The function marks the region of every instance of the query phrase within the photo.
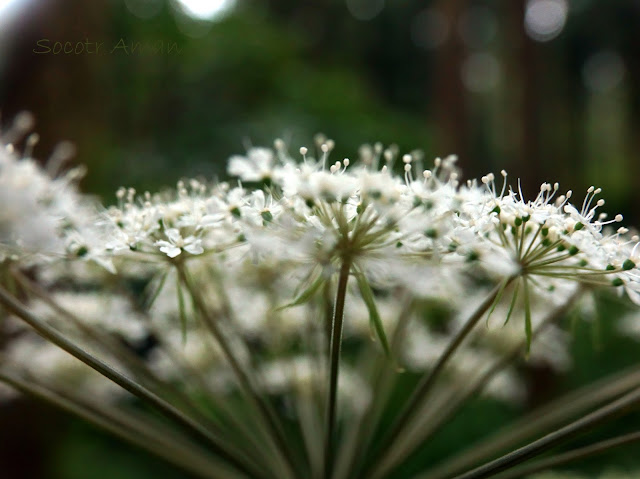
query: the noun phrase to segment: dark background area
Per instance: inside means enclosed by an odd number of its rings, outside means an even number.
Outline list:
[[[42,141],[36,153],[44,158],[58,140],[72,140],[78,147],[78,161],[90,167],[85,189],[107,196],[124,183],[145,188],[174,182],[177,176],[195,174],[210,176],[221,173],[228,155],[243,151],[245,143],[270,144],[275,137],[284,137],[294,148],[311,143],[312,134],[322,131],[337,141],[337,156],[353,156],[362,142],[398,143],[403,150],[423,148],[428,158],[457,152],[467,178],[504,168],[523,181],[526,193],[535,193],[541,181],[560,181],[564,188],[584,191],[592,182],[602,187],[612,206],[630,214],[640,203],[635,181],[640,175],[640,2],[633,0],[424,1],[344,0],[211,0],[184,0],[195,4],[227,6],[209,21],[191,18],[178,1],[146,0],[107,1],[39,0],[3,0],[0,60],[0,103],[5,121],[24,108],[35,113]],[[99,53],[55,54],[55,42],[88,42],[92,52],[96,42],[104,43]],[[45,40],[51,52],[38,54],[38,42]]]
[[[526,196],[535,196],[542,181],[560,182],[562,189],[574,189],[577,202],[592,183],[603,188],[609,214],[623,212],[629,225],[640,223],[640,71],[640,1],[634,0],[394,0],[213,0],[209,1],[121,0],[0,0],[0,108],[5,126],[21,109],[34,112],[41,140],[34,155],[44,161],[59,141],[70,140],[77,146],[76,162],[89,166],[82,188],[111,202],[119,185],[145,190],[172,184],[183,176],[223,177],[227,158],[249,144],[267,145],[280,136],[296,151],[320,131],[337,141],[336,158],[353,157],[363,142],[397,143],[404,152],[420,147],[428,158],[458,153],[466,179],[505,168],[512,178],[520,177]],[[0,408],[0,475],[10,479],[37,478],[184,477],[177,471],[32,401],[20,401]],[[599,351],[586,334],[576,339],[579,377],[532,378],[532,392],[542,395],[602,376],[603,372],[634,361],[634,346],[620,347],[614,333]],[[56,42],[84,45],[82,51],[56,54]],[[463,419],[447,438],[452,444],[461,441]],[[209,9],[209,15],[196,15],[190,9]],[[487,413],[487,422],[475,425],[480,430],[494,419]]]

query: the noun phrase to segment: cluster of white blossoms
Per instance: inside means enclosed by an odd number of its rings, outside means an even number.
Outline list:
[[[37,264],[67,257],[80,257],[93,260],[108,269],[113,270],[108,257],[95,246],[90,252],[88,244],[101,244],[96,237],[96,215],[99,211],[97,201],[93,198],[80,192],[76,183],[85,175],[85,167],[79,167],[63,171],[64,164],[72,155],[74,147],[62,142],[48,160],[46,170],[30,155],[39,139],[36,133],[27,136],[25,151],[20,155],[8,140],[14,138],[18,139],[31,127],[33,120],[29,114],[24,113],[17,117],[11,129],[0,133],[0,222],[0,264],[6,261]]]
[[[412,371],[427,370],[460,327],[455,318],[464,314],[470,287],[482,292],[498,283],[510,291],[511,301],[496,301],[491,313],[501,324],[513,317],[508,328],[489,328],[471,339],[468,352],[458,356],[450,368],[465,377],[523,340],[521,310],[533,311],[535,329],[547,306],[559,305],[578,284],[619,287],[640,305],[640,241],[623,227],[613,227],[623,219],[596,213],[605,202],[597,197],[601,190],[590,187],[581,207],[571,205],[572,193],[559,194],[559,185],[543,184],[532,202],[508,186],[506,172],[500,185],[490,173],[479,181],[460,182],[455,156],[435,160],[432,169],[423,169],[421,153],[399,155],[396,147],[362,146],[358,160],[329,161],[333,141],[320,137],[313,157],[305,147],[292,157],[279,139],[273,148],[252,148],[243,156],[232,156],[227,167],[235,182],[179,181],[175,190],[138,195],[134,189],[120,188],[115,206],[98,208],[75,188],[76,171],[53,179],[29,157],[20,158],[10,146],[0,149],[0,265],[40,265],[34,274],[52,292],[54,300],[74,311],[93,328],[100,327],[134,346],[146,338],[150,343],[143,356],[152,370],[167,380],[178,381],[185,376],[173,359],[176,351],[202,374],[209,387],[228,390],[234,382],[225,372],[223,354],[195,318],[195,309],[176,271],[183,267],[203,294],[207,308],[225,316],[222,328],[238,357],[249,364],[251,355],[261,357],[263,384],[269,392],[325,380],[326,365],[316,359],[326,351],[327,303],[331,303],[337,274],[346,262],[351,278],[346,298],[345,339],[349,344],[367,344],[372,330],[383,343],[394,334],[407,306],[400,299],[405,291],[412,300],[412,319],[397,363]],[[70,291],[64,275],[80,261],[74,285],[103,283],[108,275],[89,266],[94,262],[128,280],[143,278],[145,304],[104,308],[104,304],[121,304],[122,293]],[[561,330],[550,328],[541,337],[530,358],[544,360],[558,369],[567,368],[566,338]],[[2,355],[36,373],[38,363],[56,364],[53,359],[30,362],[23,358],[35,339],[22,333]],[[443,302],[451,313],[445,327],[427,323],[415,302]],[[364,380],[353,379],[341,391],[360,405],[369,394]],[[524,386],[511,379],[513,398]],[[505,396],[504,380],[494,393]],[[31,304],[39,312],[40,302]]]
[[[381,288],[401,284],[422,295],[438,297],[450,288],[462,288],[460,276],[468,274],[470,268],[481,268],[492,278],[526,275],[535,286],[552,290],[563,280],[622,286],[633,300],[640,303],[637,264],[640,260],[637,236],[630,236],[625,227],[611,228],[623,219],[620,215],[608,221],[605,213],[596,214],[605,201],[596,197],[601,190],[590,187],[580,209],[571,204],[572,192],[560,195],[558,185],[543,184],[537,197],[529,202],[507,185],[506,171],[502,185],[498,187],[492,174],[460,185],[454,157],[436,159],[434,169],[422,171],[420,154],[398,155],[396,148],[383,149],[381,145],[362,147],[359,162],[344,161],[329,162],[332,140],[320,140],[318,160],[309,156],[307,148],[300,148],[302,162],[291,157],[282,141],[276,141],[275,149],[253,148],[244,156],[235,156],[229,160],[228,173],[239,176],[238,184],[220,183],[210,186],[196,180],[179,182],[175,193],[136,196],[134,189],[118,190],[119,205],[109,208],[97,225],[100,229],[99,237],[106,238],[103,247],[115,256],[134,253],[176,261],[218,253],[238,261],[248,257],[255,262],[275,262],[292,267],[308,286],[338,270],[344,258],[353,263],[353,270]],[[402,161],[402,175],[394,174],[396,160]]]
[[[534,278],[546,288],[553,288],[558,280],[569,280],[602,285],[626,286],[627,293],[634,302],[640,303],[637,266],[640,259],[639,239],[637,235],[630,236],[627,227],[606,228],[622,221],[622,215],[617,215],[609,221],[605,212],[597,215],[597,209],[605,204],[604,199],[595,199],[601,192],[600,188],[590,187],[579,210],[570,201],[573,193],[559,194],[559,184],[543,184],[537,197],[532,201],[524,201],[521,192],[507,191],[506,172],[502,170],[504,181],[501,192],[497,194],[494,176],[490,174],[482,178],[482,182],[486,187],[487,193],[476,206],[471,200],[465,204],[476,216],[467,213],[469,227],[475,231],[477,236],[484,236],[485,240],[480,247],[508,257],[512,264],[514,274],[525,274]]]

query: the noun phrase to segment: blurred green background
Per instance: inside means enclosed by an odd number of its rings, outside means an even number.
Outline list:
[[[183,176],[224,177],[225,159],[250,145],[268,145],[279,136],[294,148],[311,144],[313,134],[322,131],[337,142],[336,158],[353,157],[363,142],[397,143],[403,151],[421,148],[429,158],[456,152],[467,179],[504,168],[521,179],[525,195],[535,195],[541,181],[561,182],[562,188],[582,192],[592,183],[603,188],[609,214],[624,213],[629,224],[640,223],[640,114],[640,0],[306,0],[0,0],[0,107],[5,125],[21,109],[34,112],[41,140],[35,155],[45,160],[59,140],[71,140],[77,147],[76,161],[90,168],[82,188],[111,202],[118,187],[125,184],[141,190],[170,185]],[[11,479],[42,478],[75,479],[184,477],[181,473],[100,433],[28,400],[1,407],[0,423],[0,476]],[[533,397],[547,397],[633,362],[637,345],[606,329],[596,349],[589,331],[575,335],[577,369],[568,377],[558,377],[545,370],[531,378]],[[452,424],[445,438],[454,445],[483,433],[497,418],[517,414],[501,405],[478,403]],[[623,466],[633,463],[628,449],[612,457]],[[609,308],[601,314],[605,324],[617,310]],[[430,452],[441,457],[450,445]],[[599,470],[590,463],[582,471]]]

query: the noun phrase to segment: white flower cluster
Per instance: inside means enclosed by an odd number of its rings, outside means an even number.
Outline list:
[[[26,140],[26,150],[22,156],[18,155],[12,144],[4,144],[4,137],[19,137],[30,124],[29,116],[20,116],[12,129],[0,136],[0,180],[0,263],[7,260],[36,263],[66,256],[92,259],[108,268],[112,268],[108,259],[95,248],[89,249],[91,244],[96,244],[96,216],[98,209],[94,199],[77,191],[77,182],[84,174],[84,168],[78,167],[58,175],[60,167],[70,154],[68,145],[62,144],[49,160],[49,171],[45,171],[31,155],[31,151],[38,141],[38,135],[32,134]]]
[[[199,180],[179,181],[175,191],[139,195],[131,188],[117,191],[117,204],[96,213],[91,201],[76,191],[73,174],[52,180],[31,158],[19,159],[11,148],[0,148],[0,248],[14,265],[37,258],[68,258],[94,261],[127,278],[145,278],[150,309],[120,308],[101,316],[101,296],[56,294],[54,299],[83,314],[91,327],[100,327],[134,344],[143,337],[154,339],[145,358],[152,370],[168,380],[179,382],[184,375],[167,351],[179,351],[184,360],[199,370],[211,387],[231,388],[220,350],[195,319],[194,309],[175,270],[186,267],[210,309],[224,314],[223,330],[240,357],[263,356],[262,383],[271,392],[325,380],[325,366],[313,367],[326,347],[326,302],[332,302],[337,270],[347,261],[353,278],[347,291],[345,337],[368,341],[373,315],[378,315],[387,334],[393,334],[404,310],[397,293],[404,290],[419,301],[443,301],[453,313],[463,314],[469,285],[506,282],[526,277],[531,299],[543,305],[561,304],[576,284],[621,287],[633,301],[640,304],[639,241],[624,228],[610,228],[623,218],[597,215],[599,189],[591,188],[579,210],[570,203],[571,191],[559,196],[559,185],[543,184],[537,197],[530,202],[508,186],[505,172],[500,187],[492,174],[461,184],[454,156],[436,160],[432,169],[423,169],[419,152],[400,156],[396,147],[362,146],[358,161],[328,161],[334,142],[319,137],[316,158],[302,147],[299,160],[291,157],[282,141],[276,141],[274,149],[254,148],[229,160],[228,172],[240,181],[209,185]],[[413,320],[399,362],[410,370],[428,369],[460,326],[454,319],[444,330]],[[494,328],[472,339],[471,348],[451,365],[464,378],[522,340],[521,319],[514,319],[517,328]],[[566,339],[559,329],[550,328],[540,340],[540,349],[531,354],[561,370],[567,368]],[[497,304],[492,317],[519,318],[513,311],[529,307],[516,301],[521,283],[511,283],[513,301]],[[68,269],[49,263],[36,273],[55,291]],[[85,270],[75,278],[90,283],[104,281],[100,273]],[[342,388],[360,405],[370,392],[359,393]],[[4,356],[20,358],[19,341]],[[513,396],[518,396],[523,386],[512,381]],[[123,320],[131,315],[143,318],[128,325]],[[350,382],[365,390],[366,381],[354,379]],[[504,383],[495,394],[504,394]]]
[[[507,186],[506,172],[502,171],[504,182],[498,194],[493,174],[460,185],[454,157],[436,160],[434,169],[417,171],[422,160],[418,154],[401,156],[403,175],[393,174],[397,151],[376,145],[361,148],[359,164],[346,159],[329,165],[330,139],[319,143],[319,159],[310,158],[307,148],[301,148],[302,163],[289,156],[282,141],[276,141],[276,149],[252,148],[245,157],[235,156],[229,161],[229,173],[240,176],[237,187],[224,182],[208,187],[199,181],[179,182],[176,194],[136,197],[133,189],[118,191],[119,206],[110,208],[101,223],[101,237],[109,238],[104,247],[115,255],[133,252],[151,257],[186,258],[224,252],[235,246],[240,251],[232,257],[287,264],[311,286],[318,277],[329,277],[346,258],[375,285],[380,287],[401,284],[422,295],[437,297],[460,283],[460,274],[479,267],[491,278],[526,275],[541,289],[555,289],[562,280],[623,286],[631,299],[640,303],[640,283],[636,265],[640,260],[637,236],[630,236],[624,227],[607,232],[607,226],[622,220],[620,214],[608,222],[605,214],[595,214],[605,200],[595,200],[601,189],[590,188],[580,210],[570,203],[571,191],[559,196],[559,185],[543,184],[537,197],[531,202]]]

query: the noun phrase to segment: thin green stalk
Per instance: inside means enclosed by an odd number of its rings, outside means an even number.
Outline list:
[[[170,359],[172,363],[180,367],[183,375],[192,377],[194,381],[194,386],[204,393],[208,403],[214,407],[216,412],[219,416],[213,424],[223,428],[226,440],[231,440],[247,454],[251,455],[254,460],[267,470],[272,477],[281,477],[282,467],[273,453],[274,449],[264,441],[269,439],[268,432],[242,410],[238,411],[238,404],[220,395],[220,391],[216,391],[207,381],[202,372],[193,365],[186,362],[184,357],[171,346],[165,342],[157,328],[152,328],[162,350]],[[237,437],[230,435],[231,430]]]
[[[330,342],[333,320],[333,313],[332,309],[333,303],[331,292],[331,281],[326,281],[326,282],[323,288],[323,296],[322,298],[324,306],[324,319],[323,323],[324,329],[324,337],[326,338],[324,342],[323,347],[326,357],[329,357],[331,345]]]
[[[293,402],[300,424],[302,436],[307,455],[310,465],[310,471],[309,479],[319,479],[323,469],[322,419],[321,413],[317,403],[317,396],[312,389],[299,391]]]
[[[636,388],[621,398],[591,413],[586,416],[543,437],[529,444],[455,478],[456,479],[481,479],[490,477],[502,471],[509,469],[573,438],[608,421],[620,416],[639,406],[640,402],[640,388]]]
[[[535,473],[583,459],[606,452],[611,449],[640,441],[640,432],[634,432],[613,438],[595,443],[584,447],[559,454],[550,457],[522,467],[514,469],[499,475],[499,479],[516,479],[528,476]]]
[[[183,392],[175,388],[167,387],[168,383],[159,380],[151,369],[130,349],[125,346],[122,342],[107,334],[102,334],[89,326],[76,315],[60,305],[52,298],[48,292],[18,271],[13,271],[14,276],[18,283],[43,301],[55,312],[65,317],[71,324],[101,347],[106,347],[112,355],[120,360],[126,359],[128,365],[138,381],[146,387],[152,385],[160,391],[163,397],[172,396],[179,400],[201,421],[211,424],[211,418],[204,415],[200,408]]]
[[[324,472],[324,437],[324,433],[325,383],[320,381],[312,381],[306,389],[299,391],[305,393],[304,397],[306,402],[305,407],[298,408],[301,412],[299,417],[306,422],[302,431],[311,471],[309,479],[321,479]],[[322,287],[322,293],[318,301],[310,302],[307,306],[309,310],[307,315],[309,319],[306,327],[307,331],[305,347],[309,348],[314,377],[323,377],[327,372],[327,364],[326,359],[329,355],[329,345],[333,299],[331,299],[330,281],[325,281]]]
[[[295,470],[297,466],[293,454],[288,446],[282,429],[274,413],[263,396],[260,395],[254,382],[240,362],[236,357],[218,324],[211,316],[200,292],[191,281],[183,265],[177,263],[176,267],[180,280],[185,286],[191,297],[194,305],[209,330],[216,340],[232,370],[240,384],[240,386],[251,402],[271,433],[272,438],[287,467],[287,472],[290,477],[296,477]]]
[[[31,381],[24,380],[5,373],[0,373],[0,381],[25,394],[30,395],[55,406],[84,420],[122,439],[205,479],[218,479],[224,473],[226,478],[233,474],[231,470],[218,464],[205,455],[204,451],[198,452],[194,444],[189,444],[184,441],[176,442],[176,433],[158,425],[151,426],[141,421],[137,418],[129,417],[122,411],[110,412],[104,409],[98,410],[77,400],[77,398],[72,399],[60,393],[46,388]],[[242,477],[235,474],[233,477]]]
[[[575,255],[568,254],[562,254],[542,260],[535,262],[529,262],[526,267],[531,270],[563,261],[571,258]]]
[[[640,385],[640,367],[635,367],[630,370],[596,382],[571,393],[529,414],[512,424],[504,431],[499,432],[495,437],[491,437],[451,458],[435,469],[420,477],[420,479],[442,479],[447,478],[476,464],[484,459],[526,439],[549,428],[565,419],[576,416],[589,408],[626,392]]]
[[[546,254],[550,251],[554,249],[561,244],[563,240],[559,239],[547,246],[544,246],[541,242],[531,251],[530,256],[526,259],[527,261],[526,265],[530,264]]]
[[[501,224],[498,224],[496,228],[500,237],[502,245],[503,246],[508,249],[511,249],[512,247],[510,240],[507,237],[503,228]]]
[[[132,394],[155,407],[167,417],[174,421],[195,437],[208,443],[212,450],[244,473],[251,475],[254,471],[251,459],[232,449],[220,438],[166,401],[151,391],[117,371],[107,364],[84,350],[68,339],[60,332],[45,322],[37,318],[0,285],[0,303],[11,313],[20,318],[45,339],[59,347],[102,375]],[[260,472],[257,477],[264,476]]]
[[[523,222],[518,229],[520,230],[520,234],[519,243],[517,250],[519,259],[522,260],[523,257],[522,252],[524,248],[524,241],[526,233],[526,224],[527,223]]]
[[[366,450],[373,438],[374,433],[392,389],[393,379],[397,369],[391,361],[386,357],[371,351],[373,353],[365,356],[362,361],[363,368],[368,367],[371,384],[371,390],[375,392],[366,410],[358,416],[356,421],[349,429],[344,448],[340,452],[344,456],[339,458],[336,474],[338,478],[343,479],[354,477],[356,469],[363,466],[360,461],[364,459],[362,452]],[[403,305],[394,330],[391,336],[391,356],[396,358],[414,309],[413,296],[406,290],[399,301]]]
[[[459,396],[451,400],[445,409],[437,412],[437,420],[429,426],[422,436],[423,441],[433,436],[438,429],[444,424],[451,419],[464,403],[483,390],[493,377],[501,371],[522,354],[522,352],[526,347],[526,340],[523,340],[477,379],[473,385]],[[584,291],[581,287],[561,306],[553,310],[542,320],[540,324],[533,333],[534,338],[540,334],[549,326],[565,315]],[[439,467],[420,476],[419,479],[432,479],[445,477],[458,470],[451,471],[444,467]]]
[[[339,275],[338,285],[336,295],[330,342],[329,373],[329,384],[325,430],[324,451],[324,479],[330,479],[333,473],[334,449],[334,440],[336,416],[336,408],[340,357],[344,312],[348,280],[351,269],[351,259],[345,258],[342,263]]]
[[[493,290],[477,308],[447,346],[432,369],[425,374],[414,392],[401,412],[380,444],[374,451],[371,457],[373,458],[363,472],[361,477],[369,477],[379,463],[385,460],[390,447],[402,433],[409,423],[415,411],[421,404],[430,392],[433,386],[450,359],[477,324],[493,303],[503,286],[502,283],[496,286]],[[505,287],[516,278],[510,277]]]
[[[530,241],[526,251],[522,254],[521,259],[526,258],[533,246],[543,227],[543,225],[538,225],[536,232]]]
[[[263,406],[265,411],[269,416],[266,421],[260,421],[266,424],[259,424],[253,423],[252,428],[258,425],[262,436],[256,435],[249,440],[255,445],[256,441],[260,442],[258,449],[261,453],[272,461],[280,462],[279,470],[276,475],[279,477],[292,474],[291,468],[294,467],[295,455],[289,450],[284,433],[274,412],[265,398]],[[220,303],[220,311],[221,317],[225,318],[232,323],[236,321],[236,316],[224,285],[224,278],[216,268],[210,267],[207,271],[211,278]],[[249,355],[248,371],[255,369],[256,365],[252,362],[253,358]],[[270,440],[269,448],[264,448],[264,443],[265,439]],[[248,378],[252,384],[256,383],[255,378],[253,378],[247,373]],[[275,444],[271,437],[274,433],[279,435],[275,438]],[[296,463],[299,474],[302,466]],[[246,430],[246,424],[242,424],[239,426]],[[216,324],[206,326],[210,328],[216,326]],[[207,317],[204,322],[212,321]],[[259,388],[252,386],[256,392]],[[282,457],[286,458],[284,462],[280,459]],[[258,412],[259,415],[263,414],[259,409]],[[241,341],[242,337],[236,338]],[[258,399],[263,400],[260,395]],[[281,471],[284,466],[285,470]],[[276,305],[272,305],[274,309]]]
[[[115,357],[120,360],[127,358],[127,364],[141,385],[148,387],[154,387],[156,392],[165,399],[172,396],[188,408],[189,412],[195,415],[194,419],[212,428],[221,427],[221,424],[214,421],[200,409],[187,394],[175,387],[171,387],[168,383],[157,378],[155,374],[141,358],[119,341],[107,334],[101,334],[89,326],[74,314],[61,306],[41,287],[19,271],[13,271],[13,275],[18,283],[43,301],[56,312],[62,315],[68,320],[79,330],[101,346],[106,346]],[[240,431],[242,435],[242,442],[246,443],[245,451],[251,447],[255,450],[260,450],[262,459],[268,463],[270,462],[269,451],[262,453],[263,444],[255,434],[255,429],[248,431],[244,424],[232,416],[227,405],[215,400],[215,405],[217,409],[224,412],[229,418],[235,431]],[[183,376],[199,379],[199,386],[211,393],[208,386],[193,369],[184,364],[182,358],[172,352],[167,345],[162,343],[160,334],[156,332],[156,336],[173,362],[181,367]],[[210,394],[211,399],[216,396],[214,394]]]

